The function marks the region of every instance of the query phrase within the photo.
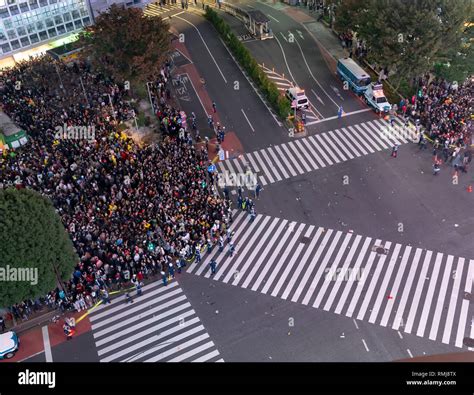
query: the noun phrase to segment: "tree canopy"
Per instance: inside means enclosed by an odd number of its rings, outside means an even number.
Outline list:
[[[56,288],[58,281],[58,276],[62,281],[70,278],[75,265],[79,259],[73,246],[72,242],[50,200],[32,190],[11,188],[0,190],[0,272],[0,306],[8,306],[26,299],[41,296]],[[19,268],[23,270],[28,269],[29,277],[25,276],[23,281],[10,281],[14,278],[8,273],[12,273]],[[37,283],[34,285],[34,275],[29,269],[37,270]]]
[[[114,4],[109,8],[108,12],[100,14],[94,25],[87,27],[80,37],[80,41],[84,49],[84,55],[89,57],[94,66],[117,81],[128,81],[132,80],[147,81],[157,76],[164,62],[166,55],[170,48],[169,24],[159,17],[144,16],[143,11],[137,8],[123,8]]]
[[[435,64],[447,61],[459,52],[466,51],[466,34],[465,23],[472,19],[473,11],[472,0],[354,0],[344,0],[336,7],[336,19],[335,26],[339,31],[351,30],[356,32],[359,39],[364,39],[369,50],[369,60],[396,73],[393,78],[397,86],[402,81],[410,81],[414,78],[433,70]]]

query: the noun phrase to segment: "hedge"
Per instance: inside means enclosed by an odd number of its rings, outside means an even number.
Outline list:
[[[291,109],[291,103],[285,96],[281,95],[275,83],[271,82],[248,50],[231,30],[230,26],[210,7],[206,5],[206,11],[205,16],[208,21],[212,23],[215,28],[231,51],[241,66],[251,78],[276,112],[282,119],[286,119]]]

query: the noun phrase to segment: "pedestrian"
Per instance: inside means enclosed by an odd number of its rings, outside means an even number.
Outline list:
[[[172,262],[170,262],[168,266],[169,272],[170,277],[173,278],[174,278],[174,267]]]
[[[392,148],[391,157],[392,157],[396,158],[397,156],[398,150],[398,146],[396,143]]]
[[[214,275],[216,272],[216,264],[217,266],[215,259],[211,259],[210,264],[211,271],[211,275]]]
[[[440,169],[440,165],[438,161],[435,161],[434,165],[433,163],[433,175],[437,175],[439,173]]]
[[[238,194],[238,196],[242,198],[243,190],[242,186],[240,184],[237,190]]]
[[[201,261],[201,252],[199,243],[196,247],[195,255],[196,263],[200,263]]]
[[[106,289],[104,288],[101,293],[102,293],[102,300],[104,304],[104,305],[112,303],[111,302],[109,296],[109,295]]]
[[[260,192],[264,189],[262,187],[258,182],[255,189],[255,198],[258,199],[259,199]]]
[[[133,299],[130,295],[128,291],[127,291],[125,295],[126,300],[126,304],[133,303]]]
[[[213,100],[212,104],[213,112],[216,113],[216,104]]]
[[[243,200],[241,195],[239,195],[237,201],[238,208],[241,209],[243,208]]]
[[[141,296],[142,294],[142,283],[138,283],[136,286],[136,288],[137,296]]]
[[[338,113],[338,118],[340,119],[342,117],[343,111],[343,107],[341,106],[339,106]]]
[[[303,112],[301,116],[302,123],[305,124],[306,124],[306,114]]]
[[[63,326],[63,330],[65,334],[68,341],[72,339],[73,333],[73,331],[67,323],[64,323]]]
[[[4,332],[6,330],[6,326],[5,321],[3,316],[0,316],[0,324],[1,332]]]
[[[222,236],[219,236],[219,241],[218,239],[219,247],[219,252],[222,252],[224,248],[224,240]]]
[[[255,220],[256,214],[255,209],[252,207],[250,214],[250,222],[253,222]]]
[[[228,200],[229,200],[229,189],[227,185],[224,188],[223,192],[224,192],[225,199]]]
[[[227,242],[230,243],[234,234],[234,232],[232,232],[229,228],[227,231],[226,237],[227,235]]]
[[[161,271],[162,281],[164,286],[167,286],[167,277],[165,272],[163,271]]]
[[[209,254],[212,250],[212,246],[213,247],[212,243],[210,239],[207,239],[207,251]]]
[[[228,250],[230,257],[232,257],[235,251],[235,247],[233,243],[231,242],[229,242],[229,246]]]

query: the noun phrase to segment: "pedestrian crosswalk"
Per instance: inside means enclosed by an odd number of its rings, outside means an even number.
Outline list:
[[[395,145],[400,145],[416,139],[417,135],[414,126],[404,126],[398,117],[391,126],[389,122],[381,119],[370,121],[299,139],[282,144],[269,147],[242,155],[236,158],[218,162],[220,172],[242,173],[242,169],[250,169],[255,174],[262,185],[271,184],[289,178],[382,150],[391,148]]]
[[[165,286],[157,282],[145,287],[142,295],[129,304],[121,297],[114,300],[111,305],[103,306],[90,314],[93,335],[98,353],[101,362],[224,362],[218,351],[177,282],[174,281]]]
[[[269,216],[259,215],[251,223],[246,212],[239,212],[232,225],[236,252],[233,257],[214,248],[200,263],[189,265],[188,272],[251,290],[352,318],[459,347],[463,347],[463,338],[471,336],[472,314],[469,303],[474,277],[474,259],[468,259],[356,234],[299,223]],[[217,272],[213,276],[210,272],[209,261],[214,258],[217,263]]]
[[[181,3],[181,2],[174,4],[171,3],[160,6],[160,2],[159,0],[154,3],[147,4],[147,5],[144,10],[144,15],[149,16],[161,16],[166,13],[171,11],[182,10]]]

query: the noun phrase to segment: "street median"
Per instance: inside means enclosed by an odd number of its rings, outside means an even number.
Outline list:
[[[247,49],[232,31],[229,25],[211,8],[207,5],[205,14],[205,18],[213,25],[240,65],[247,73],[267,100],[276,113],[281,119],[285,120],[290,112],[291,108],[291,103],[285,96],[281,95],[279,90],[275,83],[269,80],[265,73]]]

